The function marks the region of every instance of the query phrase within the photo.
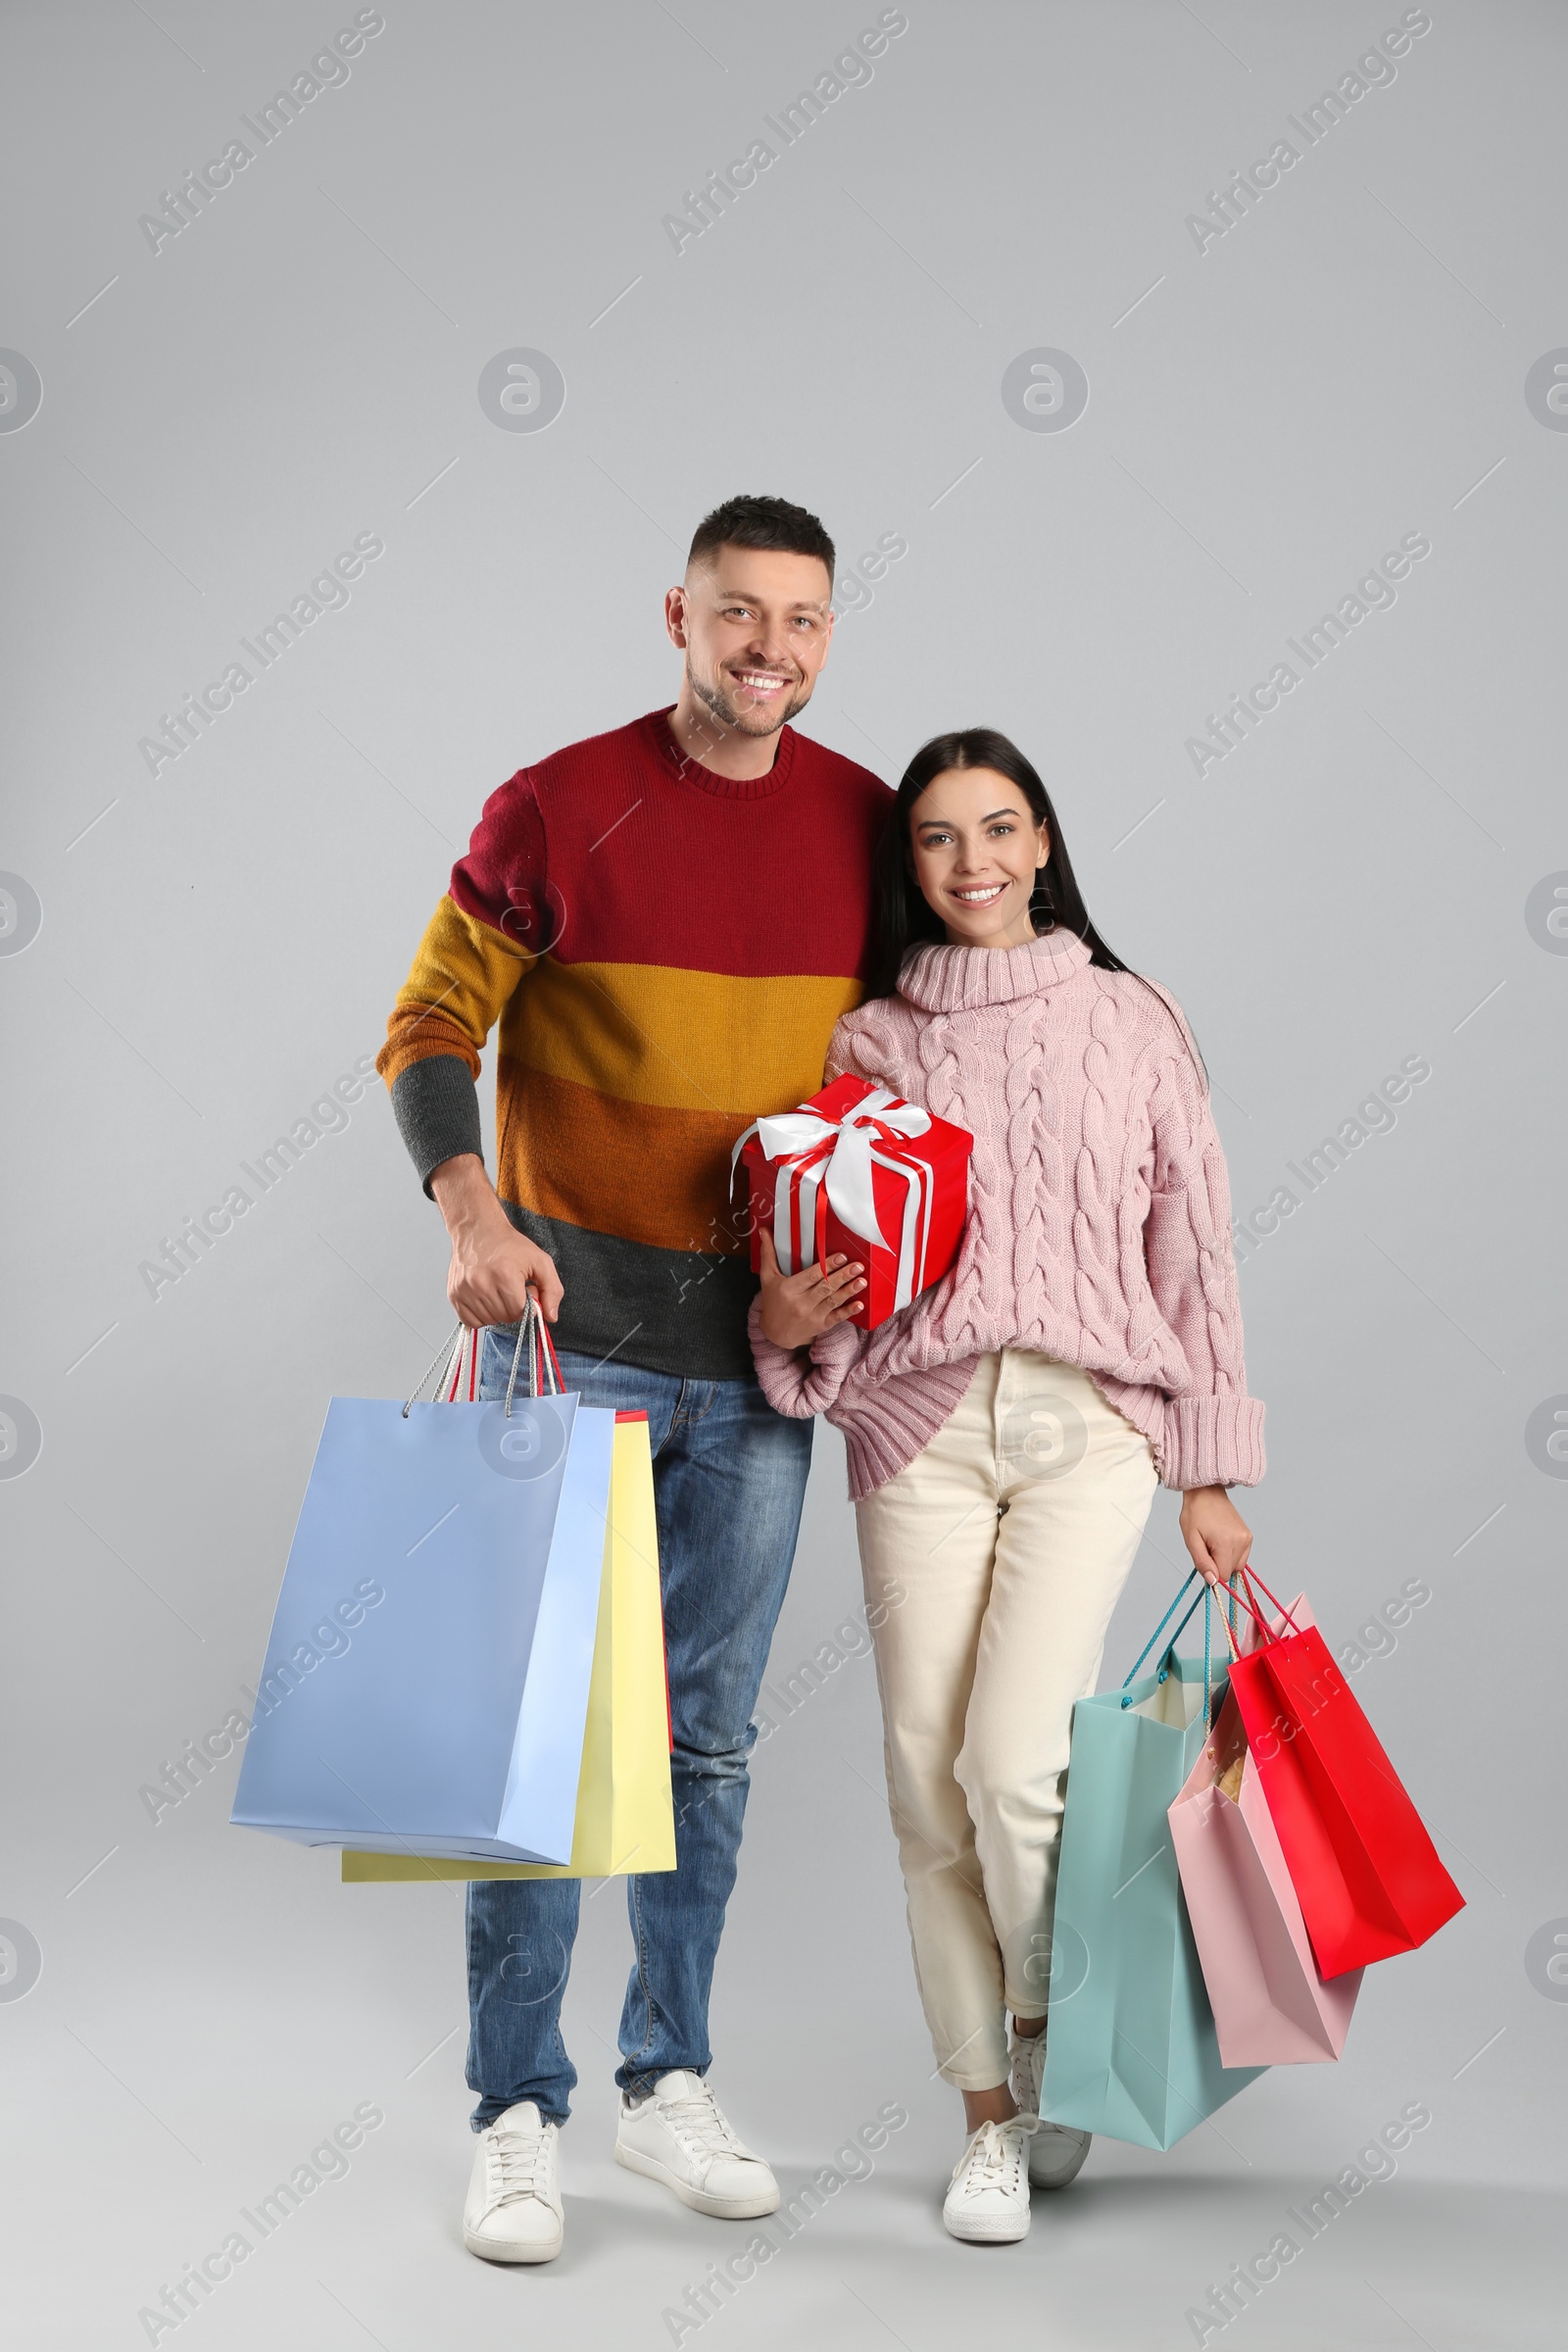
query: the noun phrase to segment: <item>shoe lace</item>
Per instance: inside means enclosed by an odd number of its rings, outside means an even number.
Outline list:
[[[660,2100],[658,2109],[663,2119],[702,2155],[734,2154],[744,2156],[749,2153],[718,2107],[711,2091],[704,2082],[697,2089],[676,2098]]]
[[[490,2136],[491,2154],[500,2182],[495,2204],[504,2204],[531,2196],[542,2196],[548,2188],[553,2150],[551,2129],[547,2124],[534,2134],[493,2128]]]
[[[1043,2080],[1045,2054],[1044,2034],[1034,2036],[1019,2036],[1014,2046],[1013,2071],[1015,2084],[1026,2082],[1033,2093],[1037,2103]]]
[[[1000,2187],[1016,2182],[1024,2157],[1024,2143],[1040,2127],[1039,2117],[1020,2114],[1002,2123],[988,2121],[977,2128],[955,2170],[954,2180],[965,2175],[965,2184],[975,2188]]]

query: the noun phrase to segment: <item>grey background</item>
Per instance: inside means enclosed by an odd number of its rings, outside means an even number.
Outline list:
[[[1069,2347],[1191,2343],[1185,2312],[1410,2100],[1433,2124],[1228,2334],[1261,2345],[1544,2345],[1547,2231],[1562,2229],[1561,2002],[1538,1932],[1568,1923],[1559,1823],[1562,1481],[1526,1422],[1568,1388],[1561,1316],[1560,946],[1525,905],[1568,861],[1557,764],[1566,439],[1526,407],[1527,370],[1568,341],[1560,231],[1564,18],[1546,5],[1434,6],[1432,30],[1234,229],[1200,254],[1185,220],[1401,17],[1367,5],[909,6],[907,30],[720,221],[677,256],[661,220],[878,16],[874,7],[409,6],[196,222],[153,254],[137,218],[300,71],[353,10],[9,6],[4,183],[21,222],[0,336],[39,371],[42,408],[1,443],[9,658],[0,862],[38,894],[39,935],[1,963],[12,1206],[1,1386],[37,1415],[42,1454],[0,1490],[5,1544],[4,1912],[36,1939],[42,1975],[1,2008],[12,2325],[34,2347],[145,2342],[136,2314],[365,2099],[386,2124],[184,2327],[209,2346],[561,2342],[669,2343],[663,2309],[740,2241],[613,2171],[610,2046],[628,1949],[617,1884],[590,1899],[565,2017],[584,2081],[564,2150],[568,2251],[547,2274],[497,2274],[464,2255],[456,2226],[468,2165],[459,1895],[337,1886],[336,1860],[226,1828],[234,1761],[154,1826],[137,1791],[252,1679],[327,1396],[404,1394],[447,1328],[440,1226],[413,1181],[379,1088],[156,1303],[137,1267],[379,1040],[393,994],[484,795],[522,760],[674,696],[659,607],[698,514],[737,488],[778,489],[820,510],[849,564],[892,531],[909,550],[840,627],[809,729],[892,778],[926,732],[981,720],[1012,730],[1045,770],[1104,935],[1184,1001],[1207,1055],[1239,1210],[1249,1211],[1407,1054],[1433,1075],[1244,1266],[1250,1376],[1268,1405],[1269,1479],[1250,1500],[1259,1567],[1344,1640],[1412,1575],[1433,1598],[1355,1682],[1470,1901],[1433,1944],[1368,1978],[1343,2065],[1271,2073],[1164,2158],[1107,2145],[1022,2248],[989,2256],[945,2240],[935,2209],[959,2137],[956,2099],[934,2082],[908,1963],[869,1663],[853,1657],[762,1745],[713,2011],[718,2095],[794,2189],[886,2101],[911,2113],[881,2158],[700,2332],[703,2343],[939,2346],[977,2322]],[[137,743],[363,531],[386,553],[192,749],[151,778]],[[1184,743],[1406,534],[1433,552],[1242,747],[1198,778]],[[824,1430],[771,1680],[812,1655],[858,1598],[840,1446]],[[500,431],[478,405],[480,370],[517,346],[547,353],[567,389],[548,431]],[[1023,431],[1002,404],[1004,370],[1041,346],[1073,355],[1091,397],[1068,432]],[[1106,1675],[1123,1673],[1175,1582],[1175,1502],[1162,1495],[1111,1635]]]

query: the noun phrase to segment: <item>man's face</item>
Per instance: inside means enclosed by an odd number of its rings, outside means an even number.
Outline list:
[[[755,737],[770,736],[807,705],[827,653],[832,627],[832,584],[825,564],[816,558],[785,553],[753,551],[725,545],[688,570],[685,581],[666,596],[666,627],[673,643],[685,652],[687,680],[693,694],[721,726]]]

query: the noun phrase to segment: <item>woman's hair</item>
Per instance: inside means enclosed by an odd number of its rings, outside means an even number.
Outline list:
[[[1050,843],[1048,860],[1030,905],[1037,931],[1056,926],[1071,932],[1089,948],[1091,964],[1105,971],[1126,973],[1138,980],[1169,1012],[1170,1006],[1158,989],[1132,970],[1109,949],[1090,919],[1070,860],[1058,818],[1041,775],[1011,740],[997,730],[982,727],[957,730],[935,736],[918,749],[905,771],[876,853],[873,871],[873,946],[868,997],[892,996],[907,952],[920,944],[945,940],[945,926],[914,879],[909,844],[911,810],[935,778],[944,772],[975,768],[993,769],[1017,786],[1037,825],[1046,826]]]

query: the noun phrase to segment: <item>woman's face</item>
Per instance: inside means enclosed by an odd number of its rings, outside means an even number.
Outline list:
[[[949,944],[1006,949],[1030,942],[1035,934],[1028,904],[1051,847],[1045,826],[1036,823],[1022,791],[994,769],[979,767],[945,771],[934,778],[910,810],[909,854],[913,874],[924,898],[943,922]]]

